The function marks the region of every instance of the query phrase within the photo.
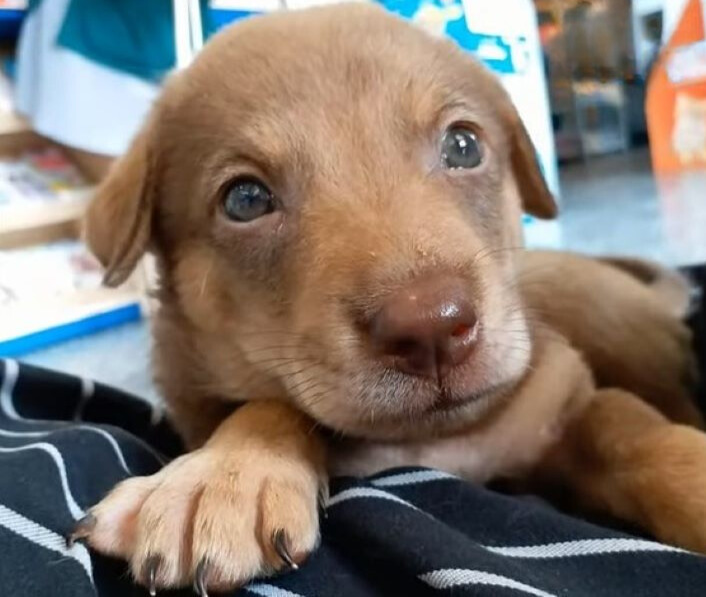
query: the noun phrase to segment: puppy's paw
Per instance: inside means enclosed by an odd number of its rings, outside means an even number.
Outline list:
[[[706,555],[706,434],[696,429],[679,425],[672,425],[661,431],[646,435],[639,445],[635,470],[631,475],[635,488],[639,493],[639,511],[646,519],[644,524],[660,541]]]
[[[97,551],[127,559],[136,580],[149,588],[152,595],[159,588],[176,587],[192,584],[199,595],[206,595],[208,590],[227,590],[241,585],[254,578],[296,568],[316,546],[319,538],[318,497],[326,482],[311,463],[282,455],[246,449],[227,451],[206,447],[179,458],[153,476],[128,479],[119,485],[78,524],[70,539],[84,539]]]

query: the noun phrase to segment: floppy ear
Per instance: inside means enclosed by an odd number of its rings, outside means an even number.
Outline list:
[[[84,237],[90,249],[105,268],[104,285],[114,287],[125,281],[145,252],[151,235],[152,213],[154,205],[153,157],[151,153],[151,128],[148,124],[139,133],[132,143],[126,154],[113,164],[104,181],[100,184],[84,218]]]
[[[524,211],[539,218],[548,219],[554,218],[558,212],[557,206],[552,195],[547,186],[538,163],[535,149],[527,131],[518,113],[513,106],[510,121],[510,154],[511,166],[522,201]]]

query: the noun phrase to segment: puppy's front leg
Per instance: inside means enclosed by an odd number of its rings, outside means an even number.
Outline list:
[[[688,549],[706,553],[706,434],[689,426],[673,424],[654,408],[632,394],[621,390],[608,389],[598,391],[594,399],[583,412],[567,429],[560,444],[551,451],[543,467],[549,467],[563,481],[568,483],[579,506],[594,511],[601,511],[639,526],[653,534],[659,540]]]
[[[202,448],[176,459],[155,475],[128,479],[116,487],[77,527],[73,538],[84,538],[98,551],[128,559],[135,578],[150,588],[151,593],[162,587],[177,587],[192,583],[199,594],[206,595],[207,589],[224,590],[241,585],[253,578],[298,566],[315,547],[319,538],[318,495],[327,488],[323,443],[311,429],[312,423],[293,408],[277,402],[247,403],[224,421]]]

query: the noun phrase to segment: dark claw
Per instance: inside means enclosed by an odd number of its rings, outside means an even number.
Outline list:
[[[207,560],[204,558],[198,563],[195,573],[195,577],[193,589],[195,593],[201,597],[208,597],[207,588],[207,580],[209,568]]]
[[[157,575],[161,566],[162,566],[163,560],[160,555],[153,555],[148,557],[143,566],[143,570],[142,577],[147,585],[150,596],[155,597],[156,593]]]
[[[286,533],[284,529],[278,529],[273,534],[272,541],[274,549],[282,561],[292,570],[298,570],[299,566],[294,561],[289,553],[288,541]]]
[[[70,534],[66,538],[67,546],[70,548],[78,541],[82,540],[89,536],[95,527],[97,522],[95,516],[89,513],[79,520],[78,520]]]

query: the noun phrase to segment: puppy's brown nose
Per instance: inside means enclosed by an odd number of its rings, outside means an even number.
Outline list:
[[[388,365],[409,374],[442,380],[454,366],[463,362],[469,357],[475,343],[477,332],[476,314],[469,299],[466,284],[460,279],[448,277],[428,277],[416,281],[387,298],[383,306],[375,316],[371,324],[371,333],[373,344],[381,358]]]

